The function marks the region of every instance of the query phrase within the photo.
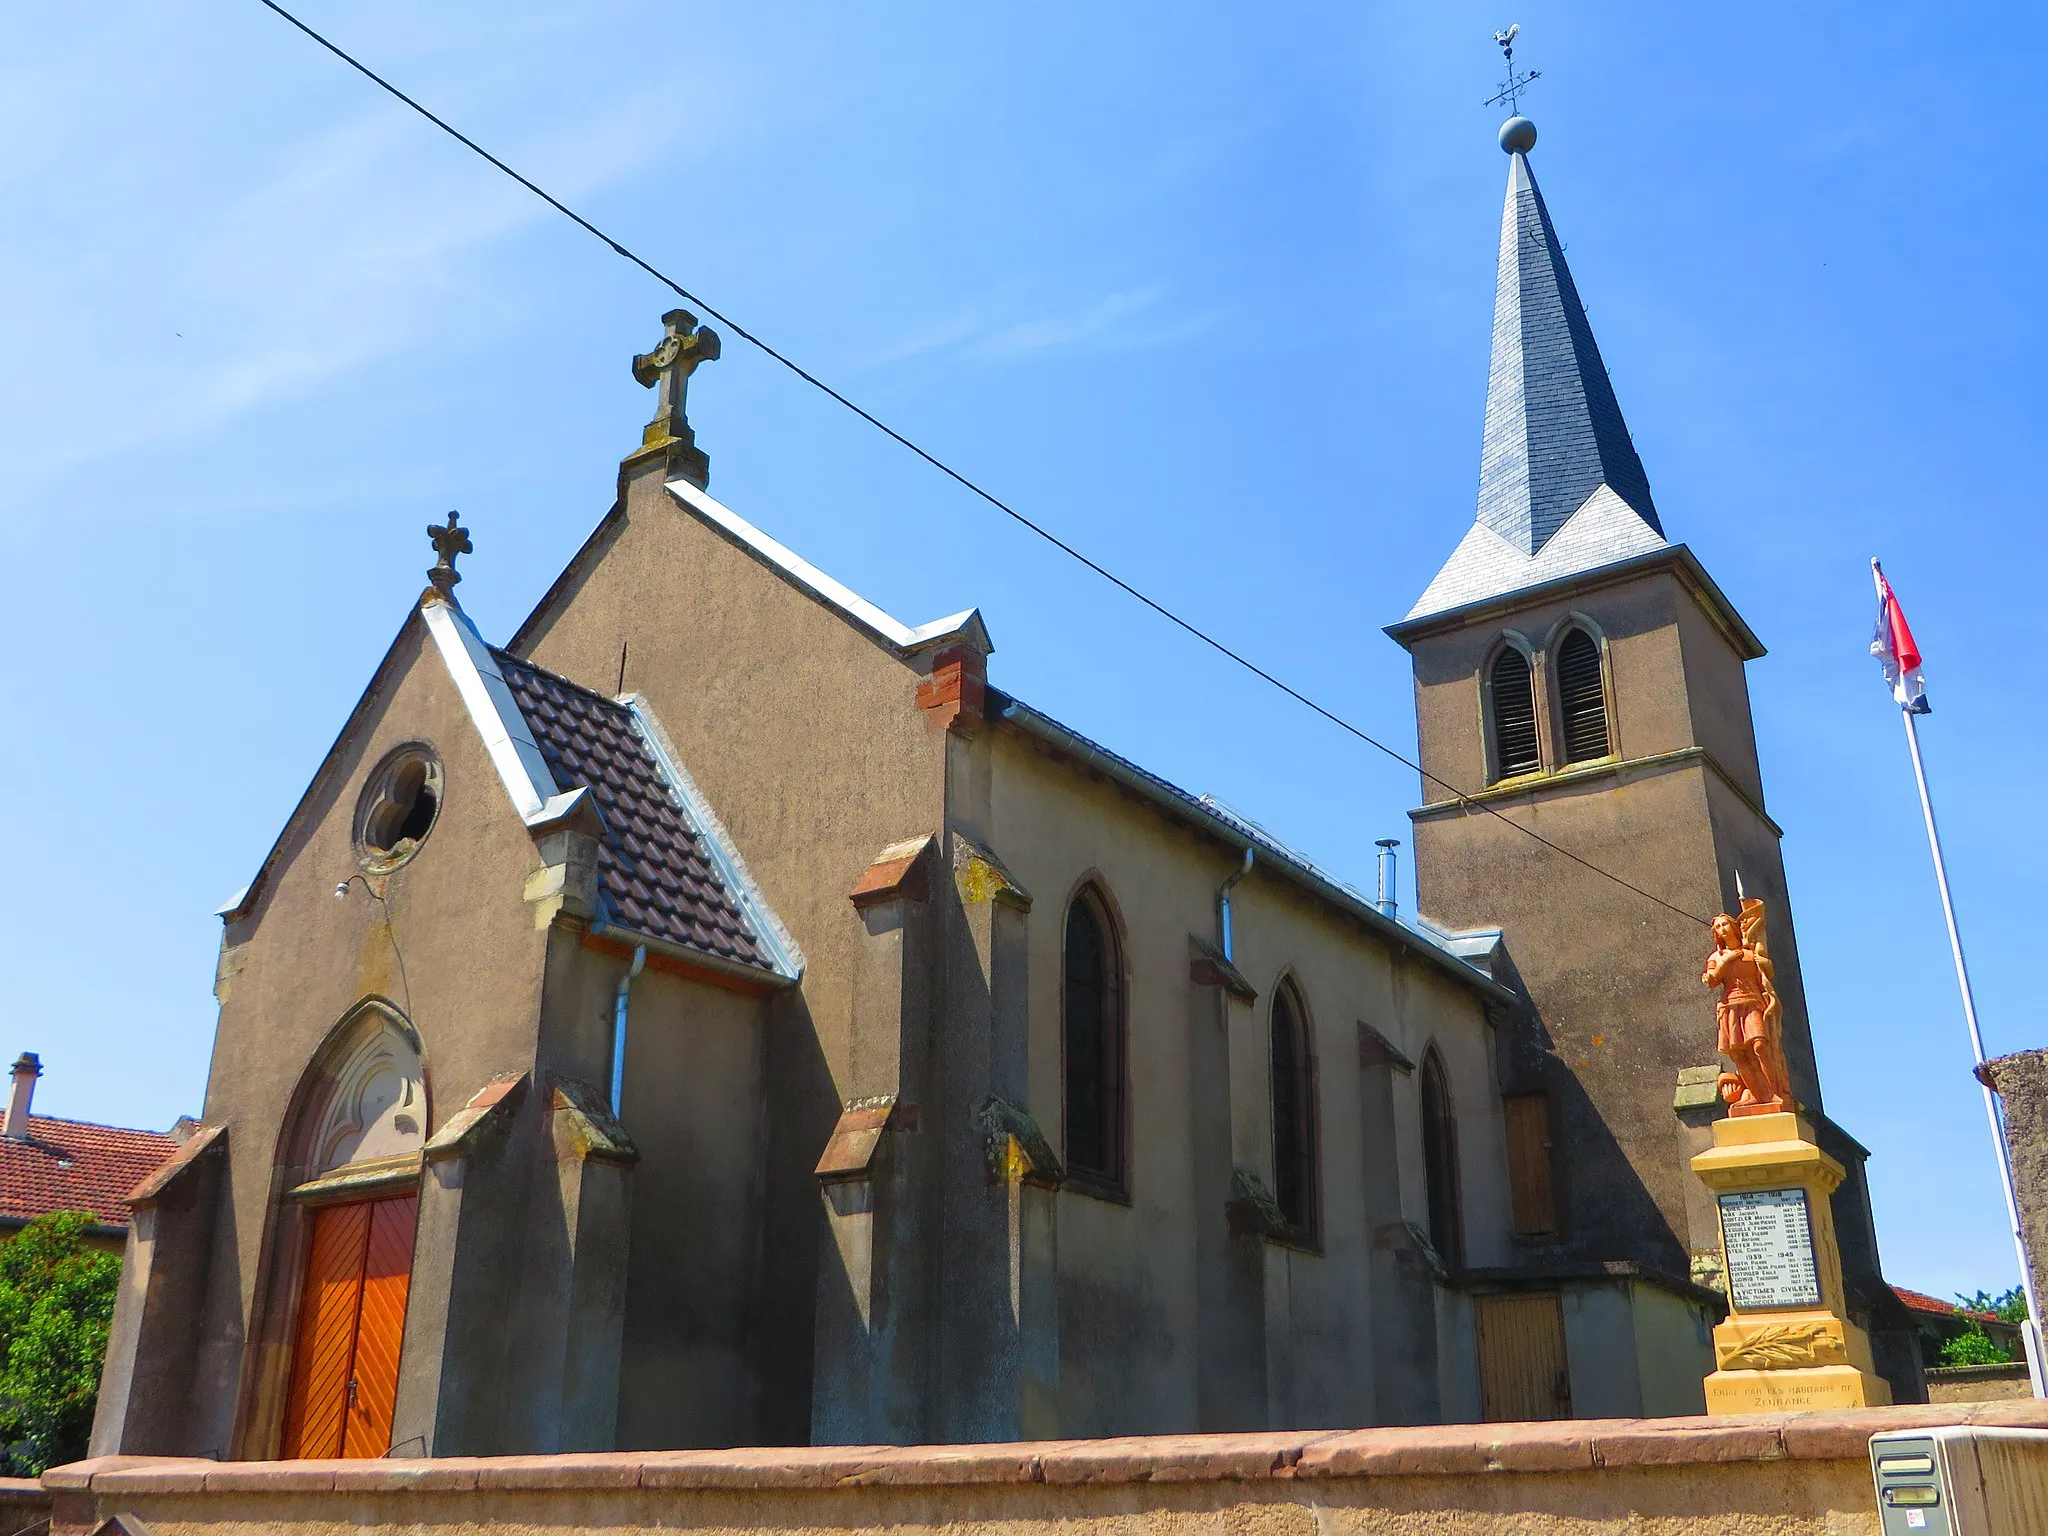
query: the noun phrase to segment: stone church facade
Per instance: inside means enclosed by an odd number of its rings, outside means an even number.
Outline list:
[[[610,511],[515,636],[488,644],[454,597],[467,534],[450,519],[427,587],[250,887],[223,911],[218,1030],[202,1125],[139,1191],[93,1451],[264,1457],[438,1455],[746,1444],[924,1442],[1699,1411],[1714,1316],[1712,1212],[1682,1174],[1713,1105],[1696,1090],[1712,1016],[1695,977],[1706,916],[1746,887],[1772,897],[1800,1095],[1819,1106],[1774,826],[1765,812],[1742,670],[1762,649],[1685,547],[1666,543],[1521,148],[1512,151],[1479,524],[1395,635],[1414,654],[1427,788],[1415,821],[1422,917],[1361,896],[1217,803],[1189,795],[999,688],[975,611],[912,628],[878,610],[715,500],[683,411],[686,382],[717,342],[680,311],[635,373],[662,393]],[[1837,1212],[1851,1270],[1879,1283],[1858,1158]],[[1538,848],[1487,810],[1517,816],[1672,904],[1664,910]]]

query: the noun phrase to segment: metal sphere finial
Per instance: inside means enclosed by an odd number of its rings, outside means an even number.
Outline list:
[[[1517,115],[1504,123],[1499,131],[1499,142],[1503,151],[1509,153],[1526,153],[1533,148],[1537,140],[1537,131],[1534,123],[1525,117]]]

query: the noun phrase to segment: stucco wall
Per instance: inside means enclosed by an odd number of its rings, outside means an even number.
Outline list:
[[[1638,1412],[1651,1417],[1690,1415],[1705,1412],[1703,1379],[1715,1366],[1709,1319],[1696,1306],[1654,1285],[1639,1283],[1632,1288],[1638,1372],[1643,1394]]]
[[[1057,1196],[1062,1425],[1071,1433],[1175,1431],[1202,1427],[1203,1354],[1229,1346],[1204,1334],[1202,1288],[1228,1289],[1231,1256],[1203,1250],[1201,1227],[1221,1223],[1231,1162],[1273,1184],[1269,1073],[1271,999],[1283,979],[1297,990],[1315,1046],[1321,1174],[1319,1243],[1313,1248],[1268,1243],[1256,1263],[1265,1366],[1239,1384],[1265,1401],[1245,1406],[1265,1425],[1321,1425],[1379,1419],[1373,1327],[1372,1242],[1390,1217],[1428,1225],[1414,1076],[1394,1073],[1390,1101],[1368,1094],[1361,1067],[1359,1025],[1365,1021],[1416,1063],[1433,1045],[1443,1056],[1457,1107],[1468,1260],[1477,1266],[1510,1262],[1504,1147],[1489,1030],[1480,998],[1418,958],[1404,954],[1260,866],[1235,891],[1235,962],[1259,995],[1251,1005],[1229,1004],[1228,1062],[1206,1063],[1192,1033],[1188,935],[1216,939],[1215,890],[1241,856],[1040,750],[1014,730],[997,729],[975,744],[990,757],[990,786],[979,829],[1036,901],[1028,919],[1030,1108],[1057,1143],[1062,1119],[1062,953],[1067,906],[1085,881],[1097,883],[1114,915],[1126,970],[1131,1140],[1127,1205],[1069,1188]],[[1229,1160],[1202,1158],[1203,1137],[1228,1135]],[[1399,1211],[1376,1210],[1377,1188],[1392,1174]],[[1228,1126],[1206,1124],[1199,1106],[1228,1102]],[[1204,1088],[1203,1072],[1227,1071],[1228,1084]]]
[[[595,537],[595,546],[523,629],[517,649],[536,663],[608,695],[617,690],[622,645],[627,645],[626,688],[645,695],[690,773],[727,828],[771,905],[792,931],[809,962],[803,991],[834,1082],[846,1076],[845,1027],[862,926],[846,894],[880,849],[900,839],[938,831],[944,816],[943,738],[914,702],[920,671],[677,504],[652,478],[642,477]]]
[[[1632,1258],[1685,1274],[1686,1169],[1671,1105],[1678,1067],[1714,1058],[1713,997],[1699,984],[1697,964],[1711,946],[1703,926],[1651,905],[1612,881],[1570,873],[1560,858],[1495,817],[1461,813],[1415,819],[1414,834],[1420,905],[1433,919],[1460,925],[1501,924],[1510,954],[1540,1013],[1540,1031],[1533,1042],[1569,1071],[1540,1081],[1549,1091],[1565,1149],[1566,1249],[1593,1258]],[[1608,778],[1502,806],[1506,814],[1574,852],[1692,912],[1716,910],[1719,893],[1701,764],[1676,764],[1635,779]]]
[[[763,1265],[777,1262],[761,1245],[761,1156],[766,1114],[762,1061],[765,1002],[651,968],[632,982],[621,1119],[641,1156],[631,1175],[630,1257],[621,1352],[617,1444],[621,1450],[721,1445],[759,1438],[758,1408],[763,1389],[748,1348],[755,1292]],[[584,1011],[611,1027],[619,961],[591,965],[582,986]]]

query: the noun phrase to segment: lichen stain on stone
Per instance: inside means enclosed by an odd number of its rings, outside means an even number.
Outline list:
[[[358,996],[396,997],[405,989],[398,987],[399,971],[396,940],[387,914],[380,903],[377,914],[364,933],[357,966],[356,989]]]
[[[1009,882],[999,870],[984,860],[974,858],[969,860],[961,875],[960,886],[963,897],[972,904],[991,901],[1010,889]]]
[[[998,1157],[999,1176],[1005,1182],[1020,1182],[1030,1173],[1032,1165],[1015,1136],[1003,1136],[1001,1140]]]

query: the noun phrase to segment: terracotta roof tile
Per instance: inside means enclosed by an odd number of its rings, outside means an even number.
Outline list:
[[[622,928],[771,972],[774,966],[735,896],[720,879],[699,833],[672,792],[629,708],[503,652],[494,652],[504,677],[558,783],[565,789],[588,785],[596,798],[609,832],[598,853],[603,897]]]
[[[82,1210],[92,1213],[102,1225],[126,1227],[132,1215],[124,1197],[177,1150],[178,1142],[160,1133],[30,1115],[28,1140],[0,1138],[0,1223],[13,1224],[58,1210]]]
[[[1926,1294],[1893,1285],[1893,1291],[1910,1311],[1969,1318],[1981,1321],[2003,1322],[1996,1314],[1965,1309]]]

